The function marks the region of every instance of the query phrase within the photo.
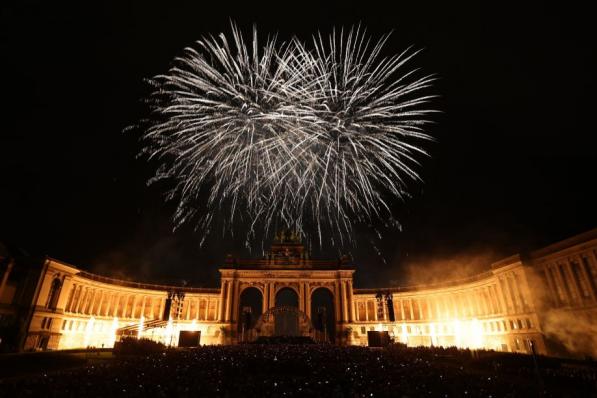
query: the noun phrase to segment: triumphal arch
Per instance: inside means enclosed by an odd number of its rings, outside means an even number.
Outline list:
[[[336,260],[312,260],[297,235],[291,232],[281,232],[276,237],[270,251],[261,259],[239,259],[229,256],[221,270],[221,309],[220,319],[229,324],[228,335],[232,341],[252,340],[262,336],[289,335],[308,336],[318,340],[334,341],[348,323],[354,320],[353,295],[353,277],[354,269],[347,256]]]

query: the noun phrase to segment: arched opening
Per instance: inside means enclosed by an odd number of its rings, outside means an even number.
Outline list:
[[[313,325],[317,332],[317,340],[324,341],[334,342],[335,338],[335,320],[334,297],[330,290],[322,287],[313,291],[311,298],[311,318]]]
[[[60,291],[62,284],[59,278],[57,276],[52,282],[50,289],[50,290],[47,301],[46,307],[51,309],[55,309],[56,307]]]
[[[254,287],[248,287],[241,292],[238,311],[238,330],[241,335],[241,340],[244,340],[246,333],[254,327],[262,312],[263,304],[263,296],[260,290]]]
[[[290,311],[283,311],[275,314],[275,326],[274,333],[278,336],[299,336],[299,320],[296,312]],[[297,292],[290,288],[286,287],[278,291],[275,298],[275,307],[278,308],[287,307],[298,308],[299,299]]]

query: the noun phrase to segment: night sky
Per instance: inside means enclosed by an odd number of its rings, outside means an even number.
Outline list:
[[[183,279],[196,286],[218,286],[217,268],[227,253],[246,256],[240,241],[213,235],[201,249],[198,236],[188,227],[172,233],[172,205],[162,203],[163,186],[145,186],[154,166],[135,158],[139,148],[138,135],[121,131],[148,114],[141,100],[150,90],[142,80],[166,71],[172,59],[205,33],[229,32],[230,18],[249,30],[254,22],[261,32],[278,32],[283,40],[295,35],[306,40],[317,30],[327,33],[334,26],[348,26],[361,22],[374,36],[394,30],[385,51],[390,55],[411,45],[425,50],[412,63],[439,77],[434,90],[442,96],[434,104],[442,111],[430,131],[438,140],[427,147],[433,157],[424,160],[419,170],[425,183],[411,184],[412,198],[394,207],[404,229],[385,235],[379,246],[381,257],[369,242],[371,233],[364,227],[357,234],[358,247],[351,251],[358,267],[356,286],[386,286],[394,281],[406,283],[405,270],[415,264],[421,271],[445,260],[445,267],[472,262],[474,267],[488,268],[490,262],[597,227],[596,189],[597,143],[594,120],[597,64],[593,13],[568,3],[554,7],[540,4],[507,6],[502,1],[467,4],[392,1],[386,4],[372,2],[312,4],[300,1],[269,4],[217,2],[196,1],[185,5],[149,5],[147,1],[65,5],[43,2],[13,1],[1,5],[0,30],[3,109],[0,144],[0,239],[36,254],[45,254],[89,270],[126,279],[178,283]]]

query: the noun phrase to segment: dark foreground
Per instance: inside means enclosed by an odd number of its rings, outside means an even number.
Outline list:
[[[78,397],[109,397],[118,396],[135,397],[156,396],[163,397],[212,396],[235,397],[422,397],[513,397],[548,396],[597,397],[596,383],[597,369],[592,362],[568,362],[547,358],[539,358],[539,375],[530,356],[485,352],[472,353],[466,350],[431,348],[411,349],[396,347],[381,350],[353,347],[340,347],[316,345],[247,345],[205,347],[184,351],[172,351],[146,356],[121,358],[76,368],[0,379],[0,395],[12,397],[24,396],[41,397],[65,396]]]

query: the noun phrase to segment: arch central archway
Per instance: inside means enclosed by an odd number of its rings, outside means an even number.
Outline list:
[[[248,334],[262,314],[263,302],[263,294],[257,287],[247,287],[241,292],[240,296],[238,312],[238,333],[239,331],[241,341],[244,341],[251,337]]]
[[[309,317],[304,312],[293,306],[276,306],[278,307],[273,307],[261,315],[254,328],[251,335],[254,340],[260,337],[283,336],[288,336],[288,334],[284,334],[276,333],[276,322],[279,322],[280,317],[282,317],[291,314],[298,324],[297,333],[292,336],[298,336],[309,337],[315,340],[315,330]]]
[[[296,311],[280,311],[274,315],[275,319],[274,335],[279,336],[296,336],[300,335],[299,324],[299,319]],[[284,287],[278,291],[275,297],[275,308],[298,308],[299,297],[295,290],[288,287]]]
[[[298,307],[299,299],[297,292],[293,289],[289,287],[284,287],[279,290],[276,294],[275,299],[275,306],[278,307],[284,306],[289,307]]]

